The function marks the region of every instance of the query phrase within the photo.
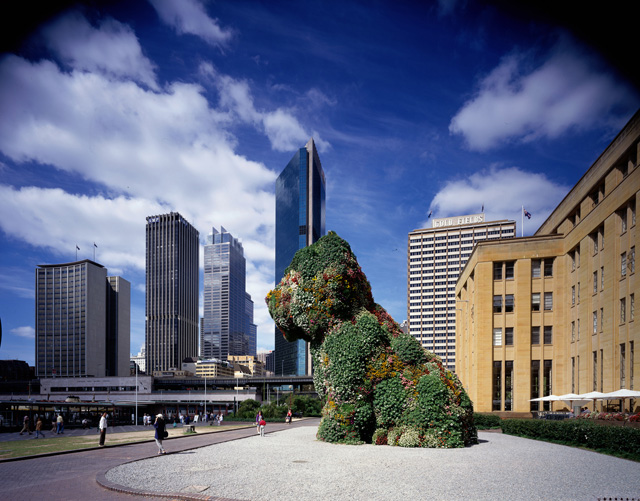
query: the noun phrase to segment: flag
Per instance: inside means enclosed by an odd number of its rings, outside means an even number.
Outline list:
[[[94,241],[94,244],[93,244],[96,249],[98,247],[96,243]]]
[[[428,220],[432,215],[432,211],[431,209],[428,215]]]
[[[529,219],[531,219],[532,216],[530,212],[529,212],[525,209],[523,207],[524,215],[524,216],[528,218]]]
[[[76,250],[80,250],[80,249],[76,243]]]
[[[481,212],[484,213],[484,204],[482,204]]]

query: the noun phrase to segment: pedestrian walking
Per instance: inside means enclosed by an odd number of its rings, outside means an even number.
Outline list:
[[[261,411],[260,410],[256,416],[256,428],[258,435],[260,432],[260,422],[263,418]]]
[[[62,413],[59,413],[56,420],[56,433],[59,434],[64,434],[64,420],[61,414]]]
[[[107,418],[108,414],[105,412],[102,416],[100,420],[99,425],[100,437],[99,446],[103,447],[105,445],[105,441],[107,428]]]
[[[29,416],[27,415],[25,415],[23,421],[23,427],[21,431],[20,430],[20,435],[23,435],[23,432],[27,431],[30,436],[32,433],[29,428],[30,424]]]
[[[263,419],[261,419],[260,423],[259,421],[260,435],[262,437],[264,437],[264,430],[266,425],[266,421]]]
[[[40,434],[41,435],[43,439],[45,437],[43,431],[42,433],[42,428],[43,422],[42,424],[42,419],[39,417],[37,421],[35,429],[36,433],[35,439],[39,438]]]
[[[163,447],[163,439],[167,437],[168,433],[165,429],[165,422],[162,414],[158,414],[155,421],[153,425],[155,429],[155,440],[158,447],[158,455],[167,453]]]
[[[291,424],[292,416],[292,412],[290,408],[289,408],[287,413],[286,420],[285,420],[287,424]]]

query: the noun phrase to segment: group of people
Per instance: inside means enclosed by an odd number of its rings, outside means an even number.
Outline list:
[[[64,434],[64,420],[61,414],[58,414],[52,422],[51,432],[57,434]],[[40,436],[44,437],[42,416],[38,416],[37,414],[33,417],[36,421],[35,430],[36,434],[35,439],[39,438]],[[26,432],[30,435],[32,434],[31,427],[31,421],[28,414],[23,417],[23,426],[19,434],[22,435]]]
[[[257,433],[262,437],[264,437],[264,433],[266,422],[263,415],[261,411],[258,411],[258,414],[256,416],[256,421]],[[292,412],[289,408],[287,414],[285,418],[285,423],[290,424],[292,420]]]

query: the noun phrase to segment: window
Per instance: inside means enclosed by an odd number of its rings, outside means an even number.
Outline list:
[[[514,275],[515,261],[510,261],[505,263],[505,278],[508,279],[514,279]]]
[[[571,323],[571,342],[575,342],[575,323],[573,320]]]
[[[629,343],[630,347],[630,372],[630,389],[634,389],[634,341],[630,341]]]
[[[504,310],[506,313],[510,313],[514,311],[514,295],[512,294],[507,294],[505,297],[505,310]]]
[[[505,388],[504,411],[512,411],[513,380],[513,361],[505,361]]]
[[[576,265],[576,255],[575,250],[572,254],[571,252],[571,271],[575,271]]]
[[[493,361],[493,387],[492,410],[495,411],[501,411],[501,395],[502,361]]]
[[[596,334],[597,332],[597,324],[598,326],[597,317],[597,311],[594,311],[592,315],[593,315],[593,334]]]
[[[630,301],[629,302],[629,321],[633,321],[634,319],[634,311],[635,295],[633,292],[629,297]]]
[[[576,339],[579,340],[580,338],[580,319],[577,319],[576,324]]]
[[[540,360],[531,360],[531,399],[535,399],[540,397]],[[535,401],[531,401],[531,411],[539,411],[539,402]]]
[[[623,252],[621,255],[621,276],[624,277],[626,276],[627,262],[627,257],[626,252]]]
[[[531,344],[534,345],[539,345],[540,343],[540,327],[538,326],[532,326],[531,329]]]
[[[625,323],[626,319],[626,298],[621,298],[620,301],[620,324]]]
[[[532,260],[532,277],[535,278],[540,278],[541,274],[541,261],[539,260]]]
[[[552,394],[552,360],[543,360],[543,396],[548,396]],[[549,402],[544,402],[544,410],[550,410],[550,406]]]
[[[571,289],[571,295],[572,293],[571,299],[571,303],[573,307],[575,304],[576,295],[575,292],[575,286],[572,286]]]
[[[553,340],[553,330],[552,326],[545,326],[544,329],[544,340],[543,340],[545,345],[552,344]]]
[[[604,267],[603,265],[600,269],[600,278],[601,286],[600,284],[601,290],[604,290]]]
[[[634,226],[636,223],[636,206],[635,201],[634,201],[630,203],[631,221],[631,226]]]
[[[549,311],[553,309],[553,293],[551,292],[545,292],[544,295],[544,309],[545,311]]]
[[[598,290],[598,284],[597,275],[597,271],[594,271],[593,274],[593,294],[596,294]]]
[[[553,275],[553,268],[554,260],[549,258],[548,258],[544,260],[544,276],[547,277],[552,277]]]
[[[628,266],[630,274],[635,272],[635,246],[632,246],[630,250],[628,260]]]
[[[627,229],[627,214],[626,207],[620,211],[621,229],[621,233],[625,233]]]
[[[626,383],[626,373],[625,369],[626,361],[626,347],[623,342],[620,346],[620,387],[625,389]]]
[[[493,265],[493,276],[494,280],[502,280],[503,275],[502,274],[502,262],[495,262]]]
[[[508,346],[512,346],[514,341],[513,337],[513,333],[514,329],[512,327],[509,327],[505,328],[505,345]]]
[[[571,392],[575,394],[575,357],[571,357]]]
[[[502,311],[502,296],[497,295],[493,297],[493,312],[496,313],[501,313]]]
[[[500,328],[494,328],[493,331],[493,345],[496,346],[501,346],[502,344],[502,329]]]
[[[603,308],[600,308],[600,332],[604,331],[603,330],[604,325],[604,321]]]
[[[596,255],[598,252],[598,236],[597,232],[591,235],[593,246],[593,255]]]
[[[597,351],[593,351],[592,355],[593,359],[593,372],[592,377],[593,387],[593,391],[597,391],[597,377],[598,373],[597,366],[598,368],[597,355]]]
[[[532,311],[540,311],[540,293],[532,293],[531,298],[532,296],[532,305],[531,307]]]

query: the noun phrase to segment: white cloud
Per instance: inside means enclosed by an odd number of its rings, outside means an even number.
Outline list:
[[[204,5],[196,0],[149,0],[163,22],[175,29],[178,34],[191,34],[202,38],[208,43],[212,45],[223,45],[231,39],[232,35],[231,30],[221,28],[216,20],[209,17],[205,9]]]
[[[182,82],[167,83],[162,89],[151,89],[136,72],[121,70],[115,79],[117,65],[112,61],[92,68],[90,54],[64,60],[72,67],[65,72],[49,59],[33,62],[10,54],[0,59],[0,151],[14,163],[2,167],[6,179],[25,162],[36,162],[45,177],[48,170],[73,183],[62,188],[0,184],[0,228],[6,236],[46,249],[61,260],[72,260],[77,243],[81,249],[77,258],[92,258],[94,240],[98,245],[97,260],[111,271],[131,280],[136,295],[142,286],[138,278],[144,273],[144,229],[146,216],[177,210],[201,232],[202,241],[212,226],[224,225],[235,236],[242,239],[248,261],[247,285],[255,301],[255,315],[261,346],[273,344],[273,325],[262,299],[273,285],[275,203],[273,194],[276,174],[264,165],[235,153],[236,139],[230,131],[237,123],[250,123],[266,134],[265,121],[269,121],[269,133],[283,148],[297,129],[295,117],[288,121],[281,109],[257,111],[252,103],[250,84],[216,75],[222,83],[229,82],[229,106],[224,108],[208,102],[201,84]],[[133,34],[127,29],[108,31],[104,22],[98,30],[90,27],[84,32],[90,41],[99,32],[119,33],[131,43]],[[68,37],[58,44],[61,59],[71,40],[81,45],[81,36]],[[47,34],[53,47],[57,28]],[[140,332],[131,333],[139,343]],[[118,40],[104,41],[106,47]]]
[[[141,47],[133,31],[130,27],[110,18],[104,20],[98,28],[94,28],[78,11],[72,11],[52,23],[43,29],[42,34],[48,46],[57,57],[64,63],[74,68],[86,71],[96,71],[119,78],[129,78],[145,84],[154,89],[158,88],[155,77],[154,64],[143,55]]]
[[[485,171],[476,173],[465,179],[453,180],[445,184],[433,198],[430,207],[433,212],[432,218],[436,218],[479,213],[484,204],[486,221],[510,219],[516,221],[518,228],[518,237],[521,233],[522,206],[533,215],[531,220],[525,220],[525,234],[531,234],[537,229],[569,191],[570,187],[556,184],[543,174],[526,172],[516,167],[504,168],[493,167]],[[431,220],[425,220],[420,227],[431,227]]]
[[[328,142],[323,140],[316,131],[308,132],[295,115],[295,110],[280,108],[273,111],[263,111],[256,109],[248,81],[235,79],[227,75],[220,75],[210,63],[203,63],[200,67],[200,74],[218,90],[220,107],[238,118],[243,122],[254,125],[264,132],[269,139],[273,149],[277,151],[290,151],[295,150],[307,142],[312,135],[319,151],[325,151],[331,146]],[[322,94],[312,88],[309,92],[314,96],[317,105]]]
[[[526,142],[545,137],[554,139],[573,130],[594,128],[603,126],[618,130],[629,117],[619,115],[617,109],[635,109],[638,99],[629,88],[622,86],[603,70],[594,58],[583,53],[567,39],[562,39],[542,61],[537,61],[529,54],[515,52],[504,57],[501,63],[480,82],[478,91],[458,112],[451,121],[449,128],[451,133],[462,135],[472,150],[486,150],[510,141]]]
[[[29,339],[35,339],[35,330],[33,327],[29,326],[22,326],[20,327],[14,328],[10,330],[11,333],[19,337],[21,337]]]

